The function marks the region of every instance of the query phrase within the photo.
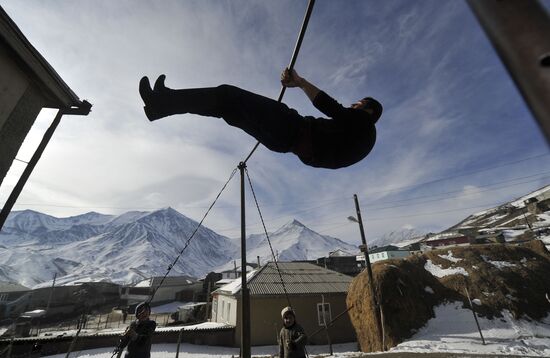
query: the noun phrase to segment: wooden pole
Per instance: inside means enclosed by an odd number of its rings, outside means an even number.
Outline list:
[[[472,303],[467,287],[465,286],[464,288],[473,314],[475,322],[479,332],[483,345],[485,345],[486,344],[480,327],[477,316]]]
[[[357,221],[359,225],[362,243],[360,248],[364,255],[369,280],[369,284],[370,294],[372,298],[372,303],[375,309],[375,313],[377,329],[379,337],[379,341],[381,345],[381,350],[384,351],[384,336],[381,318],[382,314],[376,293],[370,259],[368,249],[360,208],[358,200],[357,194],[354,194],[354,199],[357,217]]]
[[[179,332],[177,344],[176,356],[174,357],[177,358],[179,357],[180,345],[182,339],[183,333],[183,332],[185,329],[185,327],[182,327]]]

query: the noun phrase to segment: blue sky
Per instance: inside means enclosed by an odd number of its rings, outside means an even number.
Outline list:
[[[293,154],[279,154],[260,147],[247,164],[269,230],[274,230],[295,217],[316,231],[352,242],[359,240],[357,226],[345,218],[354,214],[353,193],[359,196],[369,241],[388,232],[411,228],[421,232],[443,230],[476,211],[508,201],[550,183],[550,155],[545,139],[465,1],[437,0],[338,1],[317,0],[296,66],[298,72],[346,106],[367,95],[380,99],[386,110],[377,125],[377,146],[363,162],[336,171],[306,167]],[[230,83],[275,99],[279,95],[279,73],[288,64],[307,4],[307,1],[29,1],[0,0],[0,4],[75,92],[95,105],[88,117],[65,117],[16,205],[15,210],[33,209],[60,217],[94,211],[111,214],[170,206],[199,221],[232,171],[254,146],[255,140],[220,120],[189,115],[175,116],[149,124],[144,115],[136,86],[141,76],[167,74],[167,85],[175,88],[209,86]],[[204,224],[224,235],[239,236],[239,182],[236,176]],[[54,113],[44,110],[17,157],[27,161]],[[288,89],[283,101],[303,114],[321,116],[299,89]],[[0,200],[4,201],[25,164],[15,162],[0,191]],[[250,233],[262,232],[249,192],[248,219]]]

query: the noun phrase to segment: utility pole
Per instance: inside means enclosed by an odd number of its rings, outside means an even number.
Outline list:
[[[48,300],[46,310],[46,316],[48,313],[48,311],[50,307],[51,302],[53,295],[56,279],[57,273],[54,273],[54,276],[52,285]]]
[[[242,161],[237,168],[240,170],[241,184],[241,345],[240,349],[241,353],[241,358],[251,358],[250,336],[251,334],[250,325],[250,305],[249,292],[247,286],[247,274],[246,269],[247,265],[246,258],[246,233],[245,210],[245,175],[246,163]]]
[[[359,247],[361,251],[364,255],[369,281],[370,294],[372,298],[372,302],[375,309],[375,314],[378,333],[381,346],[382,350],[385,350],[383,342],[384,341],[381,318],[381,314],[380,305],[377,298],[374,283],[370,259],[365,234],[361,213],[357,195],[354,193],[354,199],[356,211],[357,219],[353,217],[347,218],[358,223],[359,225],[362,243]]]

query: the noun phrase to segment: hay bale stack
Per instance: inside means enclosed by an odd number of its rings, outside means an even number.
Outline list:
[[[376,292],[383,311],[384,318],[385,348],[393,347],[408,338],[434,316],[434,307],[446,301],[462,301],[468,307],[464,289],[467,286],[472,299],[477,298],[482,304],[475,309],[481,316],[500,317],[503,310],[509,310],[515,317],[528,316],[533,319],[539,319],[545,316],[550,308],[545,299],[545,292],[550,289],[550,255],[541,241],[534,241],[528,244],[517,246],[498,244],[472,246],[430,251],[421,255],[415,255],[402,260],[390,260],[379,262],[373,265],[373,274]],[[377,330],[375,311],[370,293],[368,276],[366,270],[353,280],[348,291],[347,302],[348,307],[354,307],[348,312],[356,331],[359,344],[363,352],[380,351],[382,347]],[[462,268],[467,275],[455,274],[437,278],[425,269],[428,261],[444,270]]]

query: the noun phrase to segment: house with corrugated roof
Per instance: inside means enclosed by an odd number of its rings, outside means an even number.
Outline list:
[[[322,327],[335,319],[327,329],[332,343],[355,342],[356,338],[355,332],[347,313],[346,300],[347,293],[352,277],[305,262],[278,262],[280,275],[274,262],[270,262],[247,274],[247,285],[250,292],[251,341],[252,346],[277,344],[278,333],[282,327],[281,310],[288,305],[289,301],[296,313],[298,323],[303,327],[309,337],[309,344],[328,344],[328,337]],[[235,327],[235,342],[240,342],[241,326],[241,279],[239,278],[212,293],[212,321],[229,324]],[[288,302],[285,292],[285,288],[288,295]],[[319,333],[312,336],[315,331]]]
[[[0,319],[8,317],[16,317],[28,308],[31,296],[31,289],[13,282],[0,282]]]

